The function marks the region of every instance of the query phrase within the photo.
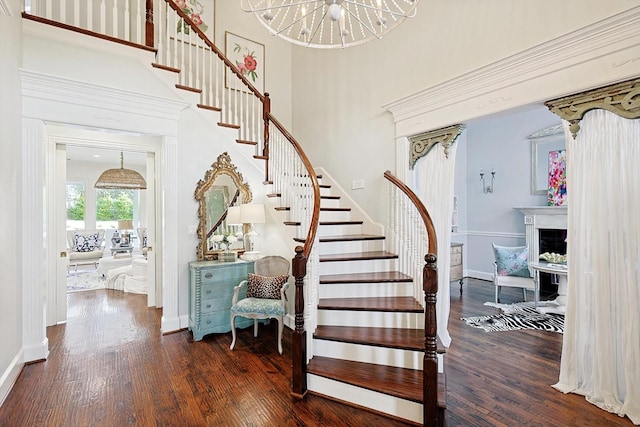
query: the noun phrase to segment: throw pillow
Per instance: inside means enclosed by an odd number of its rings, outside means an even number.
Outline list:
[[[496,262],[498,275],[505,276],[531,277],[528,265],[528,246],[518,247],[504,247],[493,244],[493,248]]]
[[[281,297],[280,293],[281,289],[288,281],[288,275],[269,277],[254,274],[250,273],[248,278],[247,297],[266,299],[280,299]]]
[[[100,237],[98,233],[94,233],[86,235],[79,234],[75,234],[74,239],[74,246],[73,250],[77,252],[89,252],[99,248],[100,241]]]

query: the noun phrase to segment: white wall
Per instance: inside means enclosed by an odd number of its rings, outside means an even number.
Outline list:
[[[1,99],[0,108],[0,193],[4,197],[0,209],[0,227],[3,231],[4,244],[0,248],[0,405],[16,378],[22,366],[22,314],[21,259],[22,245],[20,237],[22,224],[20,211],[21,201],[20,193],[21,181],[21,123],[20,119],[21,101],[20,81],[18,70],[21,65],[21,43],[20,39],[21,25],[19,0],[6,0],[0,3],[0,86]]]
[[[433,0],[419,4],[416,18],[405,22],[382,39],[346,49],[328,50],[293,48],[293,134],[301,143],[315,166],[325,167],[343,188],[351,188],[352,180],[365,178],[366,190],[353,191],[351,195],[377,222],[382,222],[385,211],[381,206],[383,201],[376,191],[381,185],[383,171],[395,169],[394,127],[391,115],[383,110],[382,106],[456,76],[460,75],[636,5],[636,0],[613,0],[604,2],[596,0],[553,1],[523,0],[519,1],[491,0]]]
[[[465,174],[461,173],[455,177],[464,182],[456,182],[456,186],[466,186],[465,215],[465,224],[461,225],[460,231],[466,235],[465,255],[467,276],[487,279],[491,276],[493,257],[491,243],[508,246],[517,246],[525,243],[523,214],[513,209],[514,207],[546,205],[546,196],[531,194],[531,142],[527,137],[536,132],[560,123],[560,119],[543,107],[531,110],[474,121],[468,125],[466,133],[467,146]],[[494,192],[484,194],[480,177],[480,169],[484,169],[486,183],[490,186],[492,168],[496,170]]]

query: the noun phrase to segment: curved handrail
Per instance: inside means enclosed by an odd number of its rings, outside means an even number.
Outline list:
[[[181,9],[171,0],[165,0],[176,13],[189,24],[191,30],[196,32],[200,37],[216,54],[236,75],[249,89],[253,94],[263,102],[265,101],[265,96],[258,91],[239,71],[237,68],[208,38]]]
[[[296,140],[271,113],[267,113],[266,115],[270,122],[273,123],[282,134],[291,144],[303,163],[308,173],[312,183],[314,195],[314,207],[311,221],[304,246],[303,255],[307,259],[311,251],[319,223],[320,207],[321,200],[318,180],[315,172],[308,158]]]
[[[319,222],[320,204],[320,194],[319,185],[316,174],[308,158],[297,141],[271,113],[267,110],[265,113],[265,118],[275,125],[282,134],[291,144],[303,163],[309,174],[312,183],[314,194],[314,207],[311,222],[304,245],[304,249],[303,253],[304,257],[308,257],[311,251],[316,234]],[[259,92],[239,71],[235,65],[222,53],[194,23],[172,0],[166,0],[169,5],[189,26],[191,31],[195,31],[198,35],[212,50],[248,88],[263,104],[268,103],[268,97]]]
[[[437,254],[437,239],[434,224],[427,210],[416,194],[406,185],[387,170],[383,176],[401,190],[413,203],[421,217],[425,225],[427,231],[429,248],[429,253],[433,254]]]

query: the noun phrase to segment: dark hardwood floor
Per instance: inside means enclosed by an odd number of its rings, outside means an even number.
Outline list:
[[[194,342],[188,330],[166,335],[159,334],[161,310],[146,308],[146,296],[99,290],[68,294],[68,324],[47,328],[51,354],[48,361],[27,365],[0,410],[0,426],[218,426],[385,426],[404,425],[398,421],[311,395],[301,402],[290,397],[290,331],[285,328],[284,355],[277,354],[275,322],[261,327],[259,338],[253,338],[251,328],[239,332],[235,351],[229,351],[230,333],[205,336],[202,342]],[[557,381],[562,340],[561,335],[546,332],[522,331],[488,333],[465,325],[459,317],[494,313],[496,309],[484,306],[484,302],[492,299],[491,283],[465,279],[464,293],[460,296],[458,283],[451,283],[451,303],[450,330],[453,342],[446,355],[448,395],[447,421],[449,426],[632,426],[630,421],[600,410],[580,396],[562,394],[549,386]],[[515,302],[521,294],[518,290],[505,289],[502,296],[503,303]]]

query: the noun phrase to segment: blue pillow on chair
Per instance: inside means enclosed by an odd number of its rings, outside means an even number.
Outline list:
[[[528,266],[528,246],[514,247],[504,247],[493,244],[492,243],[496,262],[498,275],[505,276],[532,277],[531,276]]]

